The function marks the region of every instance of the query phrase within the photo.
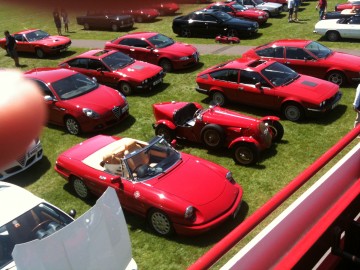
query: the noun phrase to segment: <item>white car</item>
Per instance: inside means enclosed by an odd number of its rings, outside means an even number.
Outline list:
[[[132,258],[131,245],[126,223],[115,190],[110,188],[99,198],[95,206],[83,215],[74,221],[75,210],[71,216],[65,213],[60,209],[20,187],[6,182],[0,182],[0,270],[43,269],[59,270],[76,269],[104,269],[105,264],[107,269],[122,269],[130,270],[137,269],[137,265]]]
[[[330,41],[337,41],[342,38],[349,38],[360,39],[360,13],[347,18],[321,20],[317,22],[315,26],[314,33],[325,36]]]
[[[25,170],[37,162],[42,159],[43,153],[43,151],[40,140],[38,138],[33,140],[29,146],[24,154],[3,168],[0,168],[0,180],[4,180],[7,178],[12,176]]]

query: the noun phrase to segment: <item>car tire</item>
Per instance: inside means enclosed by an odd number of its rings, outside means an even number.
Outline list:
[[[119,91],[126,96],[128,96],[132,94],[133,92],[133,90],[129,83],[125,82],[120,82],[119,87]]]
[[[180,36],[183,37],[191,37],[191,32],[189,28],[187,27],[182,27],[181,29]]]
[[[227,36],[232,37],[238,37],[239,35],[237,30],[233,29],[229,29],[227,32]]]
[[[162,236],[168,236],[173,235],[174,231],[172,223],[167,215],[167,214],[160,210],[156,209],[153,209],[149,212],[148,217],[148,221],[152,229],[158,234]]]
[[[86,30],[90,30],[90,25],[87,23],[84,24],[84,29]]]
[[[201,137],[202,141],[206,146],[207,148],[212,149],[217,149],[224,145],[225,137],[225,133],[223,129],[223,128],[218,125],[213,124],[209,124],[204,127],[201,131]]]
[[[163,136],[166,141],[170,143],[175,137],[174,131],[165,125],[163,124],[159,124],[155,129],[155,134],[158,136]]]
[[[168,59],[161,59],[159,62],[159,66],[161,66],[164,70],[166,72],[171,72],[173,70],[173,66],[170,60]]]
[[[233,153],[233,160],[238,164],[248,166],[248,165],[252,165],[258,162],[259,158],[259,152],[255,145],[251,143],[239,142],[241,143],[237,143],[232,147]]]
[[[136,22],[141,23],[143,22],[143,20],[142,16],[137,16],[135,19]]]
[[[77,177],[73,177],[71,180],[71,183],[74,190],[77,196],[82,199],[87,199],[91,197],[91,194],[88,188],[85,184],[81,179]]]
[[[334,42],[339,40],[340,38],[340,36],[339,32],[335,31],[328,31],[326,34],[326,38],[330,41]]]
[[[223,93],[219,91],[216,91],[212,93],[212,102],[217,105],[222,106],[224,106],[226,103],[226,98]]]
[[[328,73],[326,77],[327,80],[340,86],[346,83],[346,78],[344,74],[342,72],[338,71],[332,71]]]
[[[35,52],[37,57],[40,58],[40,59],[45,57],[45,54],[43,50],[39,48],[36,48]]]
[[[111,25],[111,30],[115,32],[119,31],[119,29],[118,25],[114,23],[114,24]]]
[[[66,129],[70,134],[75,135],[79,135],[81,133],[81,129],[80,125],[76,119],[70,116],[69,116],[65,118],[65,125]]]
[[[293,122],[296,122],[301,120],[304,116],[304,110],[299,104],[292,102],[290,102],[283,105],[282,112],[285,118]]]
[[[284,129],[282,125],[279,121],[266,120],[265,123],[267,123],[267,124],[271,131],[273,135],[272,140],[273,142],[277,142],[281,141],[282,138],[284,134]]]

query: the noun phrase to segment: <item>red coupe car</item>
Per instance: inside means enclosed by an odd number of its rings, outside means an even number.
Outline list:
[[[331,110],[338,104],[342,94],[339,90],[339,86],[333,83],[320,79],[305,75],[301,75],[288,67],[275,61],[257,60],[250,60],[245,58],[241,58],[214,66],[205,70],[198,74],[196,79],[197,85],[196,91],[211,96],[213,100],[216,104],[223,105],[228,101],[281,111],[287,120],[298,121],[304,117],[306,113],[315,112],[325,112]]]
[[[68,69],[44,68],[39,68],[25,72],[26,77],[36,82],[43,94],[45,102],[48,108],[48,122],[56,125],[65,126],[68,132],[72,134],[77,135],[82,132],[88,132],[100,130],[119,123],[127,117],[129,113],[129,106],[124,96],[114,89],[98,84],[97,82],[82,74]]]
[[[347,9],[360,9],[360,1],[349,1],[345,3],[337,4],[335,7],[335,11],[341,11]]]
[[[206,9],[210,9],[222,11],[227,13],[235,17],[243,18],[248,19],[253,21],[257,21],[260,25],[266,23],[269,17],[268,13],[262,10],[254,8],[248,8],[240,4],[239,4],[235,1],[231,2],[218,2],[211,4],[210,5],[206,7]]]
[[[203,143],[210,149],[216,149],[224,146],[233,151],[233,158],[236,163],[243,165],[250,165],[258,162],[260,152],[270,147],[272,142],[281,140],[284,133],[283,127],[279,121],[279,118],[274,116],[268,116],[258,119],[240,114],[217,106],[204,109],[199,103],[177,102],[165,102],[152,105],[156,122],[154,126],[156,135],[160,135],[170,142],[176,137],[198,143]]]
[[[190,67],[197,64],[199,61],[199,52],[194,46],[184,43],[176,42],[172,39],[162,34],[155,32],[137,32],[135,33],[127,34],[111,41],[105,42],[105,49],[113,49],[118,50],[126,54],[135,59],[144,61],[161,66],[167,73],[175,69],[182,69]]]
[[[83,142],[62,153],[56,161],[55,170],[64,178],[70,182],[78,196],[84,199],[93,194],[99,196],[110,186],[116,190],[122,207],[127,210],[146,218],[156,233],[165,236],[175,233],[188,235],[202,233],[218,225],[228,218],[237,214],[240,208],[243,190],[234,180],[230,171],[216,164],[188,154],[178,152],[169,145],[163,137],[156,137],[148,143],[128,138],[119,138],[112,136],[98,135]]]
[[[355,55],[334,51],[317,42],[309,40],[286,39],[284,40],[279,40],[268,43],[249,50],[241,56],[244,57],[259,59],[259,58],[269,60],[271,59],[286,65],[298,72],[304,74],[327,80],[336,84],[341,85],[348,83],[360,81],[360,57]]]
[[[150,8],[147,8],[143,9],[135,9],[123,10],[119,13],[130,15],[134,18],[135,22],[140,22],[138,23],[146,22],[150,22],[155,20],[160,14],[158,10],[156,9]]]
[[[174,15],[180,8],[178,4],[173,2],[163,2],[161,3],[154,3],[150,5],[150,7],[158,10],[160,14],[160,16]]]
[[[71,45],[71,41],[68,37],[62,36],[50,36],[47,32],[37,29],[28,29],[30,30],[25,30],[12,34],[16,40],[16,52],[22,52],[35,53],[38,58],[43,58],[47,55],[58,54],[66,50]],[[6,44],[6,39],[2,38],[0,41],[0,47],[4,49]]]
[[[136,60],[121,52],[113,50],[106,50],[94,49],[67,60],[59,64],[60,67],[71,69],[79,72],[91,77],[95,77],[100,83],[108,85],[117,89],[127,96],[132,94],[136,90],[142,91],[146,90],[150,90],[158,86],[163,82],[163,78],[165,75],[162,68],[156,65]]]

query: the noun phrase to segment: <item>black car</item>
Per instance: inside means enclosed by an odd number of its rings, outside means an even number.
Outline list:
[[[352,16],[356,14],[360,14],[360,9],[348,10],[346,9],[342,11],[326,12],[323,18],[324,19],[334,19],[347,18]]]
[[[225,12],[210,10],[204,10],[200,11],[196,11],[184,16],[180,16],[175,18],[172,25],[173,32],[179,35],[184,37],[197,36],[203,36],[214,37],[218,35],[237,36],[235,37],[244,36],[249,36],[257,32],[259,27],[259,23],[248,20],[233,17]]]
[[[83,25],[85,30],[94,29],[110,29],[114,31],[118,31],[121,29],[130,29],[133,27],[134,21],[133,17],[130,15],[124,15],[126,14],[118,15],[105,12],[92,11],[88,11],[86,15],[82,16],[76,16],[77,24]]]

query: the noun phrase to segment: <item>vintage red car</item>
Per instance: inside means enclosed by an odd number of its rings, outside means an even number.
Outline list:
[[[270,60],[253,60],[245,58],[242,58],[226,62],[207,69],[199,73],[196,79],[197,85],[196,90],[201,93],[211,96],[215,104],[223,105],[228,101],[280,111],[282,112],[286,119],[293,121],[299,121],[307,114],[325,112],[332,110],[338,104],[342,94],[339,90],[339,86],[333,83],[320,79],[305,75],[301,75],[283,64]]]
[[[335,5],[335,11],[341,11],[347,9],[360,9],[360,1],[348,1],[348,2]]]
[[[163,81],[165,74],[162,68],[156,65],[136,60],[121,52],[113,50],[108,50],[94,49],[69,59],[59,64],[60,67],[74,70],[84,74],[90,77],[95,77],[98,82],[108,85],[121,91],[125,96],[133,94],[134,90],[144,91],[152,89],[160,85]]]
[[[298,39],[285,39],[281,40],[278,40],[250,49],[241,56],[250,58],[259,59],[259,58],[269,60],[271,59],[286,65],[300,73],[330,81],[339,85],[360,81],[360,57],[355,55],[334,51],[327,47],[315,41]]]
[[[211,229],[232,216],[236,216],[240,208],[243,190],[240,185],[235,182],[230,171],[218,165],[203,159],[184,153],[178,152],[168,144],[164,138],[156,137],[148,143],[130,138],[120,138],[112,136],[98,135],[87,140],[75,146],[60,154],[56,162],[55,169],[61,176],[70,182],[79,198],[87,199],[92,193],[99,197],[109,186],[116,190],[122,207],[127,210],[146,218],[156,233],[165,236],[175,233],[189,235],[202,233]]]
[[[240,43],[240,39],[237,37],[235,37],[225,36],[220,35],[215,37],[215,42],[219,43],[230,44],[236,44]]]
[[[135,22],[139,22],[140,23],[145,22],[149,22],[154,21],[159,15],[160,17],[160,13],[157,9],[151,8],[146,8],[144,9],[133,9],[123,10],[119,13],[130,15],[134,18]]]
[[[154,3],[150,5],[150,7],[158,10],[160,14],[160,16],[164,16],[171,15],[175,14],[180,8],[178,4],[173,2],[163,2],[161,3]]]
[[[43,58],[48,55],[58,54],[68,49],[71,44],[70,38],[63,36],[50,36],[47,32],[37,29],[28,29],[12,34],[16,40],[16,51],[19,52],[35,53],[38,58]],[[6,39],[2,38],[0,41],[0,47],[4,49],[6,44]]]
[[[203,143],[208,149],[217,149],[224,146],[233,152],[233,158],[236,163],[243,165],[250,165],[258,162],[260,152],[270,147],[273,142],[282,140],[284,131],[283,127],[279,121],[279,118],[274,116],[267,116],[260,119],[240,114],[239,113],[216,106],[208,108],[203,108],[199,103],[185,102],[165,102],[153,104],[153,111],[156,121],[154,125],[156,135],[160,135],[170,142],[175,138],[179,138],[198,143]]]
[[[213,3],[206,7],[206,9],[209,9],[222,11],[227,13],[235,17],[237,17],[247,19],[258,22],[260,25],[266,23],[269,17],[268,13],[262,10],[255,8],[248,8],[240,4],[235,1],[231,2],[219,2]]]
[[[105,49],[113,49],[118,50],[126,54],[135,59],[144,61],[161,66],[167,73],[174,70],[187,68],[196,65],[199,61],[199,52],[195,47],[189,44],[174,41],[174,40],[162,34],[155,32],[136,32],[134,33],[130,33],[105,43]]]
[[[25,76],[31,80],[35,81],[43,93],[45,102],[48,108],[48,123],[64,126],[70,134],[78,135],[82,132],[91,132],[101,130],[119,123],[127,117],[129,113],[129,106],[124,96],[114,89],[99,84],[95,81],[84,75],[75,71],[66,69],[48,68],[39,68],[25,72]]]

